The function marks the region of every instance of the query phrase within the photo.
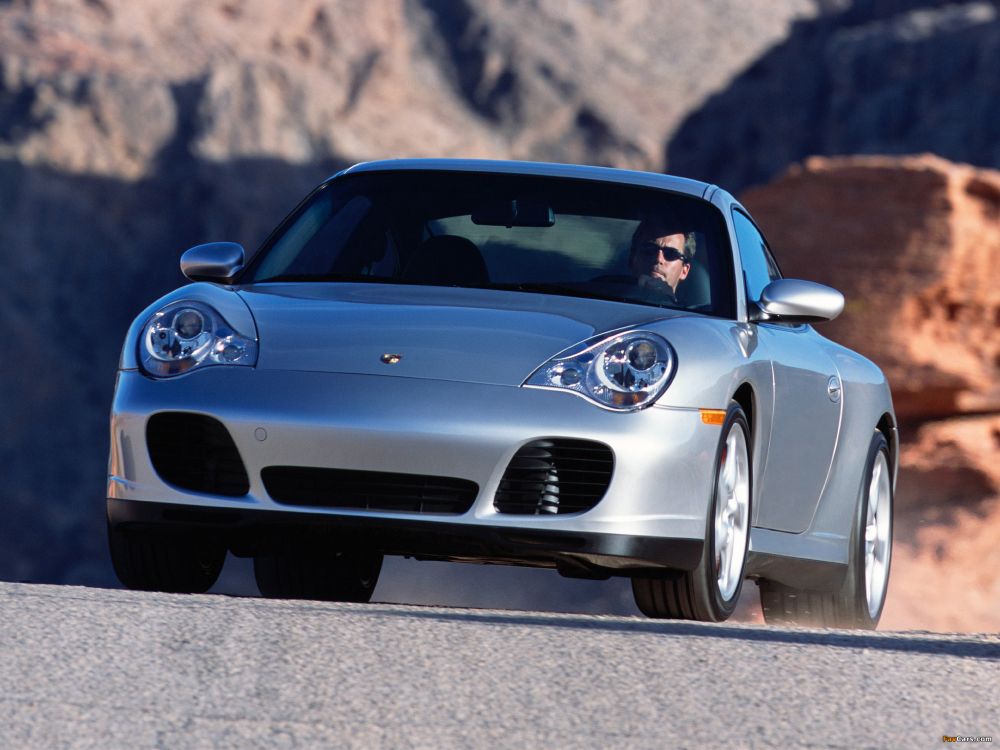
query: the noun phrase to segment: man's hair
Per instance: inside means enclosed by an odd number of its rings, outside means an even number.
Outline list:
[[[686,223],[682,222],[674,216],[663,214],[645,217],[641,219],[633,234],[631,242],[630,253],[634,253],[640,237],[647,238],[657,238],[674,234],[683,234],[685,238],[684,247],[685,262],[691,262],[697,250],[697,242],[696,233],[688,229]]]

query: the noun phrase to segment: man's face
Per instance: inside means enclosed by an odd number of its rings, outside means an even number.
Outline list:
[[[680,281],[687,277],[691,267],[684,257],[685,236],[682,232],[656,237],[640,234],[636,241],[635,249],[631,255],[630,264],[631,271],[638,277],[649,276],[665,281],[675,292]]]

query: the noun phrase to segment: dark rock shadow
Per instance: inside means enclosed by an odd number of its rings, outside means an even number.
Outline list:
[[[733,192],[768,181],[790,165],[812,155],[935,153],[949,159],[983,166],[1000,167],[1000,78],[996,74],[1000,45],[1000,11],[994,3],[943,3],[932,0],[857,0],[845,11],[795,23],[787,40],[772,48],[683,122],[665,148],[666,168],[673,173],[717,183]]]

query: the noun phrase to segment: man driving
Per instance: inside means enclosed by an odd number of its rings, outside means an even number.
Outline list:
[[[635,276],[643,301],[675,305],[677,286],[688,276],[696,249],[696,240],[694,232],[685,232],[676,220],[661,217],[642,220],[633,235],[629,259],[629,269]]]

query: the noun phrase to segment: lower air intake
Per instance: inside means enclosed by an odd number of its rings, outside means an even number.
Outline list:
[[[244,496],[249,490],[249,482],[245,467],[229,432],[219,420],[205,415],[175,412],[163,412],[152,415],[147,422],[146,438],[149,454],[156,473],[166,482],[179,488],[203,493],[227,496]]]
[[[267,492],[277,502],[283,504],[316,507],[418,513],[461,514],[469,510],[478,493],[478,486],[475,482],[455,478],[367,471],[317,468],[276,466],[264,468],[261,474]]]
[[[498,512],[513,514],[557,514],[576,513],[592,509],[603,497],[610,483],[614,462],[612,450],[604,444],[590,441],[555,438],[535,441],[524,446],[515,454],[505,472],[495,496],[494,505]]]

